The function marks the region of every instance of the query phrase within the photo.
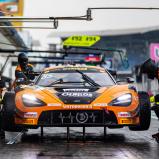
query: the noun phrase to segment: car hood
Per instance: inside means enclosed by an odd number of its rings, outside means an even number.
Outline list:
[[[75,87],[77,88],[55,88],[54,90],[54,94],[65,104],[89,104],[99,96],[104,90],[102,91],[101,92],[99,88],[81,88]]]
[[[79,87],[73,88],[65,88],[67,87],[59,88],[48,88],[41,90],[54,98],[55,97],[61,101],[65,104],[89,104],[93,102],[95,100],[99,98],[103,98],[103,96],[109,96],[106,94],[113,94],[110,92],[114,92],[120,91],[120,92],[128,89],[128,86],[124,86],[120,87],[119,85],[113,85],[115,86],[99,87],[101,88],[96,87],[90,88],[77,88]]]
[[[76,87],[72,88],[60,87],[61,88],[45,87],[34,86],[26,88],[25,87],[25,91],[22,94],[26,92],[28,92],[29,89],[31,93],[36,94],[37,98],[39,98],[45,101],[45,99],[43,98],[51,99],[54,101],[59,102],[65,104],[90,104],[93,102],[99,101],[102,102],[108,102],[120,95],[126,93],[130,92],[129,91],[128,85],[113,85],[115,86],[98,87],[86,88]]]

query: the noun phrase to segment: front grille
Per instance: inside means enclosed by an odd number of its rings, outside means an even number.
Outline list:
[[[38,121],[38,125],[51,126],[73,126],[90,125],[96,125],[113,124],[117,124],[117,120],[113,112],[107,112],[107,113],[103,110],[93,110],[95,111],[89,110],[69,110],[70,111],[66,110],[60,111],[54,110],[56,111],[44,111],[40,116]]]

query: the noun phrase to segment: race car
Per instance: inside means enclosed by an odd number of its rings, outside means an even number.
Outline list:
[[[25,83],[17,86],[14,91],[6,92],[3,99],[2,124],[3,129],[7,131],[19,131],[24,128],[28,129],[41,127],[83,127],[81,126],[91,127],[104,126],[110,128],[120,128],[126,126],[128,126],[130,130],[147,130],[150,124],[151,114],[149,97],[146,92],[138,92],[134,86],[127,84],[123,84],[116,82],[111,74],[103,68],[95,66],[56,66],[44,69],[33,83],[26,85]],[[132,79],[127,81],[132,82]]]

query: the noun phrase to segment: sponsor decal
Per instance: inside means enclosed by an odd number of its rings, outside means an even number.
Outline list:
[[[92,97],[93,96],[92,93],[82,92],[65,92],[61,94],[62,96],[69,97]]]
[[[26,112],[28,113],[24,113],[24,118],[37,118],[38,116],[37,112]]]
[[[86,123],[88,120],[88,114],[85,112],[80,112],[82,113],[77,113],[76,116],[76,121],[79,123]]]
[[[131,116],[130,112],[119,112],[118,115],[118,117],[123,117],[128,118],[126,117],[131,117]]]
[[[63,89],[64,92],[88,92],[90,90],[88,89]]]
[[[66,109],[91,109],[92,107],[92,105],[64,105],[63,108]]]
[[[100,62],[101,61],[101,57],[100,56],[96,56],[95,55],[91,56],[85,57],[85,61],[88,62]]]
[[[107,103],[96,103],[92,105],[95,106],[102,106],[100,107],[108,106]]]
[[[48,103],[47,106],[61,106],[61,103]]]
[[[62,124],[67,123],[67,124],[69,123],[73,124],[74,123],[81,123],[79,124],[86,123],[97,123],[95,122],[99,120],[98,119],[99,115],[98,117],[95,112],[91,111],[93,112],[87,112],[83,111],[77,112],[71,112],[71,111],[67,113],[65,112],[60,112],[58,116],[57,115],[58,120],[59,118]]]
[[[71,67],[67,68],[69,67],[65,68],[62,69],[64,70],[87,70],[87,68],[83,67],[84,68],[80,67],[82,68],[78,67],[73,67],[75,66]]]

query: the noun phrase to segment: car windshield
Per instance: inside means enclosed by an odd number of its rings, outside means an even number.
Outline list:
[[[100,71],[96,69],[80,70],[81,71],[73,70],[65,70],[59,69],[61,70],[53,70],[42,74],[37,81],[36,84],[42,86],[50,86],[48,87],[55,86],[68,86],[72,85],[81,86],[105,86],[114,85],[115,83],[108,73],[104,71]]]

